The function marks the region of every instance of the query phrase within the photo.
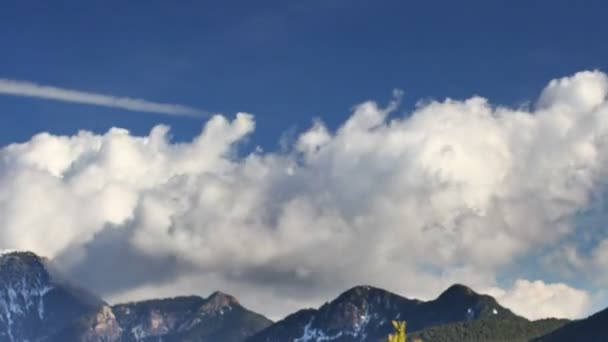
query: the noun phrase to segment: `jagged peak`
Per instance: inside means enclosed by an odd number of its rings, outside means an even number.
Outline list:
[[[231,302],[235,304],[239,303],[237,299],[233,296],[229,294],[219,291],[215,291],[206,299],[209,301],[226,301]]]
[[[220,291],[215,291],[206,299],[205,303],[201,306],[201,311],[208,313],[222,312],[226,309],[230,309],[235,306],[240,306],[240,304],[236,298],[231,295],[224,293]]]

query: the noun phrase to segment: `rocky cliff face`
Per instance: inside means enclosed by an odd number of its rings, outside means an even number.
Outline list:
[[[123,330],[119,324],[110,306],[104,304],[94,312],[81,316],[56,333],[50,336],[44,341],[57,342],[64,341],[87,342],[116,342],[121,341],[121,335]]]
[[[176,331],[191,317],[204,302],[203,298],[195,296],[189,297],[180,297],[169,299],[152,300],[132,303],[122,304],[114,306],[113,310],[123,328],[123,340],[128,341],[141,341],[153,337],[163,336]]]
[[[195,296],[139,302],[117,305],[113,309],[123,329],[122,341],[156,341],[159,337],[164,341],[216,341],[235,342],[240,341],[269,326],[272,322],[266,318],[244,308],[234,297],[220,292],[216,292],[206,299]]]

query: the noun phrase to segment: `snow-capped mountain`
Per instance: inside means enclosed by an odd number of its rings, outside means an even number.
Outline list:
[[[136,302],[111,306],[92,294],[64,280],[53,268],[47,260],[29,252],[5,252],[0,255],[0,342],[32,342],[36,341],[57,342],[175,341],[209,341],[238,342],[272,324],[270,320],[245,308],[232,296],[217,292],[206,298],[194,296]]]
[[[107,340],[120,335],[120,329],[109,307],[100,299],[91,294],[64,281],[52,269],[47,260],[29,252],[8,252],[0,254],[0,341],[16,342],[45,340],[57,340],[61,336],[67,336],[68,332],[82,334],[83,340],[96,341],[92,336],[101,337]],[[84,321],[88,321],[87,325],[77,330],[77,326]]]
[[[515,316],[512,312],[498,304],[492,297],[478,294],[463,285],[453,285],[436,299],[428,302],[405,298],[384,290],[368,286],[359,286],[346,291],[334,300],[316,309],[303,310],[291,315],[248,339],[247,342],[282,342],[286,341],[301,342],[331,341],[342,342],[367,341],[378,341],[384,338],[392,331],[391,320],[407,320],[409,331],[420,330],[430,326],[491,317],[497,318]]]
[[[190,296],[143,301],[110,306],[98,297],[67,281],[54,269],[49,261],[29,252],[2,252],[0,256],[0,342],[133,342],[137,341],[194,342],[341,342],[384,341],[392,329],[390,320],[406,320],[410,334],[424,338],[424,342],[509,340],[528,341],[536,338],[540,341],[565,341],[582,334],[594,340],[608,335],[605,310],[585,320],[571,322],[552,319],[529,321],[498,304],[494,298],[476,293],[464,285],[453,285],[434,300],[428,301],[409,299],[381,289],[368,286],[356,286],[319,308],[301,310],[274,324],[265,317],[245,308],[232,296],[217,291],[208,297]]]

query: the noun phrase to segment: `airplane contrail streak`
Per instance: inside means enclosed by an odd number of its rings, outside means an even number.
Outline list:
[[[159,103],[137,98],[121,97],[109,95],[62,88],[53,86],[42,85],[32,82],[15,80],[0,78],[0,94],[44,99],[76,103],[118,108],[126,110],[178,116],[203,117],[210,115],[207,112],[187,106],[178,104],[173,104]]]

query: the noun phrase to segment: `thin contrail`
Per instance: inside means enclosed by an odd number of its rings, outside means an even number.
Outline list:
[[[120,97],[102,94],[87,92],[37,84],[32,82],[6,79],[0,77],[0,94],[47,99],[61,101],[94,105],[117,108],[133,111],[154,113],[179,116],[202,117],[208,116],[207,112],[187,106],[176,104],[157,103],[142,99],[126,97]]]

